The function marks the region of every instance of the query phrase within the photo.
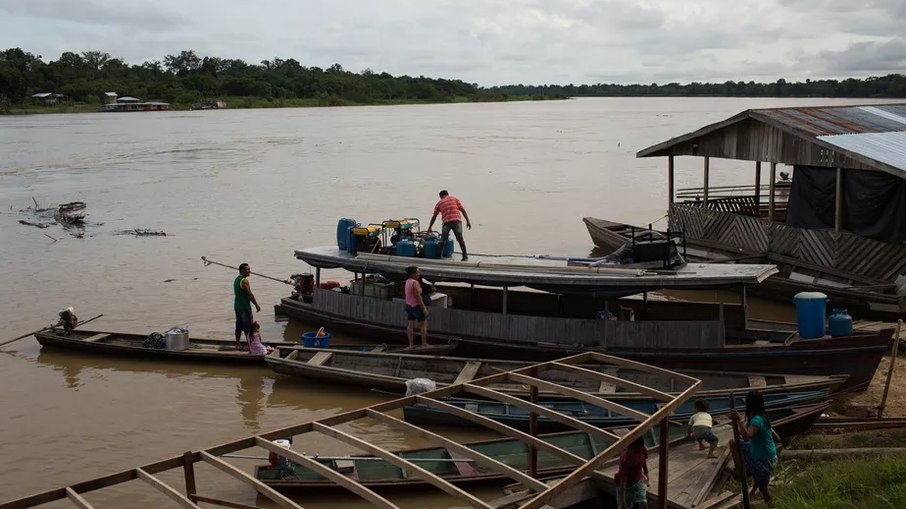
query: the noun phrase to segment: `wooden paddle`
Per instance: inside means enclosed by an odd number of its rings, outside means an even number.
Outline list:
[[[46,330],[51,329],[55,326],[51,325],[43,328],[20,336],[16,338],[0,342],[0,347],[1,347],[14,342],[25,338]],[[103,313],[92,318],[79,322],[76,327],[94,320],[103,316]]]

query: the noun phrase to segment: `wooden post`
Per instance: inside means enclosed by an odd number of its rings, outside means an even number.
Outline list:
[[[674,156],[670,155],[668,158],[668,206],[667,210],[668,218],[668,226],[669,228],[672,211],[672,206],[674,202],[675,190],[675,163]]]
[[[321,269],[322,268],[318,267],[315,270],[315,286],[316,288],[320,288],[320,283]]]
[[[530,445],[530,464],[529,475],[534,478],[537,478],[538,461],[537,453],[537,449],[534,445]],[[533,411],[530,414],[530,434],[533,438],[538,436],[538,414]],[[530,402],[537,405],[539,392],[537,386],[532,385],[530,388]],[[532,368],[530,371],[530,376],[535,377],[539,376],[537,368]]]
[[[769,200],[768,219],[772,221],[774,220],[775,206],[775,194],[776,172],[777,162],[771,162],[770,170],[769,193]]]
[[[898,353],[901,333],[901,328],[903,324],[903,319],[898,319],[891,358],[881,402],[878,408],[878,419],[881,419],[884,411],[891,381],[895,369],[895,365]]]
[[[842,168],[838,167],[836,170],[836,184],[835,207],[835,236],[839,238],[842,228],[843,202],[842,203],[843,189],[843,179]]]
[[[761,188],[761,161],[756,161],[755,170],[755,209],[754,213],[755,217],[760,217],[760,210]]]
[[[197,502],[196,495],[197,491],[194,470],[194,454],[190,451],[186,451],[183,456],[184,466],[184,473],[187,497],[194,502]]]
[[[748,315],[747,310],[747,286],[742,284],[741,298],[741,302],[744,319],[744,328],[747,328],[748,318],[747,320]]]
[[[505,316],[507,315],[507,307],[508,293],[508,289],[505,285],[503,288],[502,297],[502,315]]]
[[[750,503],[748,489],[748,475],[745,462],[742,456],[742,452],[739,445],[741,440],[740,433],[740,424],[739,419],[731,419],[733,431],[733,443],[728,447],[736,447],[736,454],[733,456],[736,470],[740,477],[740,481],[742,489],[742,500],[744,509],[750,509]],[[729,397],[729,407],[731,412],[735,412],[735,394],[731,391]],[[742,415],[738,417],[744,418]],[[744,427],[746,424],[742,424]]]
[[[707,156],[704,157],[703,176],[704,182],[703,191],[703,195],[704,207],[707,211],[708,204],[709,190],[709,182],[710,160],[711,159]]]
[[[668,505],[668,444],[669,440],[668,435],[668,431],[670,424],[669,419],[665,417],[660,423],[659,444],[658,507],[660,509],[667,509]]]

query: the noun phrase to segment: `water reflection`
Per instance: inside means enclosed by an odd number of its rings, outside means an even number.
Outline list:
[[[273,384],[273,379],[268,377],[243,375],[238,376],[237,393],[237,398],[245,427],[250,430],[256,432],[260,431],[259,420],[262,414],[262,405],[265,400],[265,386]]]

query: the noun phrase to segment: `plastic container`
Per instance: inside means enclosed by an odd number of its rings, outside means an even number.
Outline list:
[[[351,227],[357,226],[359,224],[353,219],[343,218],[338,221],[337,230],[337,240],[338,248],[341,252],[347,250],[347,243],[348,235],[347,230]]]
[[[800,292],[794,296],[793,300],[796,306],[798,330],[800,337],[807,339],[822,338],[825,334],[825,318],[826,306],[828,299],[824,293],[816,292]]]
[[[433,236],[430,236],[425,238],[423,243],[422,250],[423,257],[426,258],[437,259],[441,257],[440,243],[437,237]]]
[[[454,253],[454,240],[455,239],[448,237],[447,241],[443,249],[443,254],[442,252],[444,258],[451,258]]]
[[[397,256],[414,257],[416,254],[416,247],[414,243],[409,237],[402,237],[396,245],[396,252]]]
[[[833,337],[850,336],[853,332],[853,320],[851,316],[845,308],[834,308],[828,319],[828,333]]]
[[[301,337],[304,347],[309,348],[328,348],[332,334],[329,332],[325,332],[323,336],[318,336],[318,331],[304,332]]]
[[[354,231],[356,227],[351,226],[347,228],[347,241],[346,251],[350,254],[356,255],[357,251],[360,237],[355,234]]]

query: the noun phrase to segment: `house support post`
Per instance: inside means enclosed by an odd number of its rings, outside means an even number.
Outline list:
[[[761,161],[756,161],[755,170],[755,204],[754,217],[760,217],[760,213],[761,187]]]
[[[667,210],[668,220],[668,228],[670,227],[672,215],[672,206],[674,202],[675,190],[675,163],[674,156],[670,155],[668,158],[668,206]]]
[[[665,417],[660,423],[659,430],[659,449],[658,482],[658,509],[667,509],[668,505],[668,442],[669,444],[668,431],[670,424],[669,419]]]
[[[508,286],[504,286],[503,288],[502,297],[502,315],[505,316],[507,315]]]
[[[704,182],[703,189],[703,195],[704,207],[707,211],[708,206],[709,194],[709,181],[710,163],[710,159],[708,156],[704,156],[703,171],[703,178]]]
[[[835,208],[835,235],[838,239],[842,230],[843,206],[843,175],[842,168],[838,167],[836,170],[836,185]]]
[[[769,197],[768,218],[770,221],[774,221],[775,205],[775,192],[776,172],[777,162],[771,162],[770,167]]]

